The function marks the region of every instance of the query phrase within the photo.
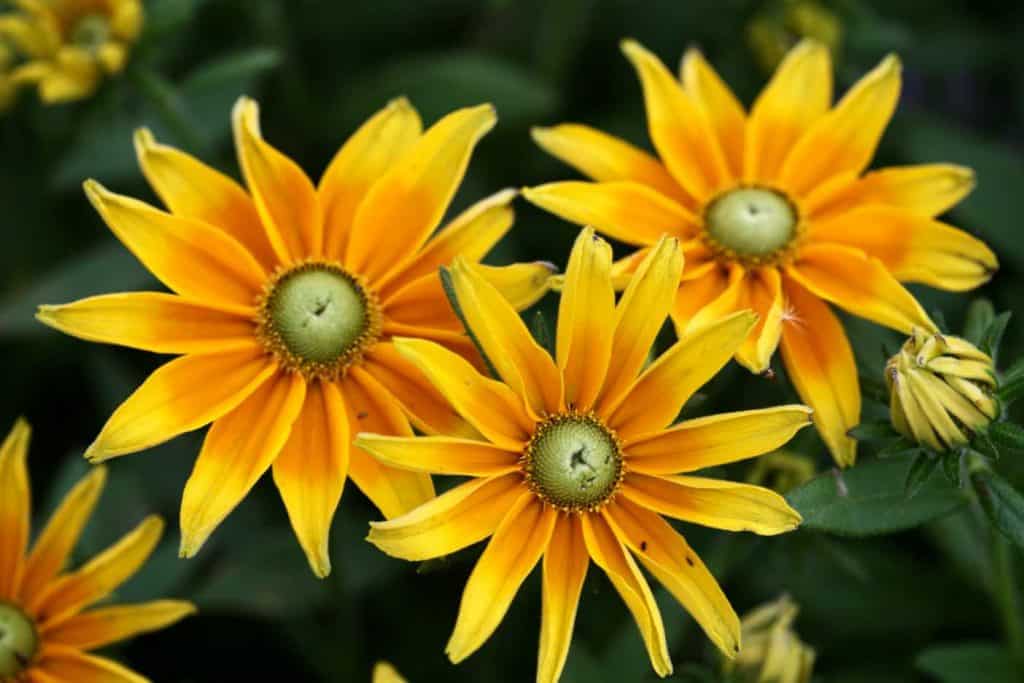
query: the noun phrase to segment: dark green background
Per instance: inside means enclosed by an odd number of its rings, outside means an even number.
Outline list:
[[[498,107],[500,124],[479,146],[455,208],[502,188],[576,176],[530,143],[529,126],[575,119],[646,145],[640,89],[617,44],[623,36],[636,37],[674,67],[685,48],[696,43],[748,104],[766,78],[744,37],[753,15],[778,16],[782,5],[758,0],[383,0],[361,3],[296,0],[154,0],[129,72],[83,103],[46,109],[27,91],[13,110],[0,117],[0,334],[0,422],[5,428],[21,413],[36,427],[30,462],[39,520],[86,468],[80,454],[115,406],[162,360],[156,356],[72,340],[33,322],[33,307],[99,293],[153,287],[152,281],[95,216],[79,186],[93,176],[116,191],[156,201],[135,165],[130,132],[141,123],[225,171],[238,174],[229,135],[229,107],[244,92],[260,99],[265,136],[316,177],[347,134],[391,97],[406,93],[429,123],[455,107],[489,101]],[[111,463],[111,482],[77,556],[86,558],[155,510],[170,521],[167,538],[145,570],[118,595],[126,601],[172,596],[194,599],[203,613],[172,629],[121,647],[114,654],[157,681],[368,681],[373,661],[387,658],[414,681],[528,681],[534,676],[539,625],[539,581],[531,576],[499,631],[481,651],[456,669],[442,655],[477,547],[426,570],[382,556],[362,540],[375,511],[354,487],[347,488],[333,533],[334,575],[321,583],[310,574],[271,482],[263,481],[194,561],[177,561],[177,504],[201,438],[199,434]],[[817,680],[847,683],[931,680],[922,671],[938,670],[944,681],[1015,681],[1002,667],[1001,622],[994,605],[987,533],[968,509],[918,530],[870,540],[846,540],[806,530],[770,540],[684,529],[722,581],[739,612],[788,590],[802,607],[798,630],[819,652]],[[998,251],[1003,270],[983,292],[1001,309],[1019,309],[1024,251],[1024,161],[1020,154],[1024,98],[1024,4],[1010,2],[848,0],[826,4],[843,21],[843,44],[836,61],[841,92],[891,50],[905,62],[904,98],[878,155],[878,164],[947,161],[973,166],[981,184],[951,219],[986,239]],[[598,682],[654,680],[629,614],[604,577],[590,571],[564,681]],[[495,263],[542,258],[563,265],[576,229],[520,202],[516,228],[491,257]],[[793,394],[781,373],[775,382],[749,376],[731,365],[688,412],[698,414],[791,401]],[[718,668],[716,656],[688,616],[660,592],[678,677]],[[901,340],[864,322],[849,324],[863,372],[877,380],[885,357]],[[969,297],[926,293],[923,300],[958,329]],[[793,443],[826,470],[831,464],[818,438],[807,433]],[[1013,321],[1003,357],[1015,357],[1021,349],[1021,327]],[[931,649],[964,642],[992,643],[992,649]],[[996,673],[982,673],[975,664],[979,655]],[[743,463],[729,474],[742,478],[750,467]]]

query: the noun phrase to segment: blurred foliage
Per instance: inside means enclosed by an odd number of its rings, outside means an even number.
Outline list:
[[[35,490],[55,500],[86,467],[80,455],[111,411],[158,362],[153,356],[77,342],[33,323],[34,307],[98,293],[154,287],[152,280],[106,230],[79,190],[81,181],[93,176],[117,191],[154,200],[135,164],[130,132],[138,125],[236,175],[228,113],[238,94],[252,94],[263,103],[264,134],[315,176],[354,127],[391,97],[406,93],[429,122],[459,105],[493,101],[502,120],[480,147],[454,209],[499,188],[575,176],[530,144],[528,126],[575,119],[646,144],[640,88],[617,47],[622,36],[634,36],[673,64],[688,45],[697,44],[747,103],[765,80],[762,60],[746,40],[751,21],[786,15],[785,0],[383,0],[366,4],[319,0],[150,0],[144,33],[123,75],[105,82],[92,100],[48,108],[24,91],[0,121],[0,201],[4,242],[0,255],[0,347],[5,357],[0,422],[24,413],[37,428],[32,467]],[[794,628],[818,654],[814,680],[840,683],[916,681],[1018,681],[1014,658],[1021,650],[1020,550],[994,538],[980,508],[933,471],[908,502],[904,488],[910,458],[877,459],[873,446],[861,447],[862,465],[836,476],[818,437],[807,430],[786,449],[812,459],[823,474],[792,494],[806,501],[807,529],[769,540],[685,528],[740,612],[787,592],[802,609]],[[477,547],[422,569],[387,558],[362,541],[374,510],[352,486],[345,494],[332,536],[335,573],[322,583],[311,576],[270,483],[263,482],[194,561],[176,560],[177,535],[171,532],[151,563],[119,596],[126,601],[168,595],[195,599],[203,613],[171,630],[140,639],[115,653],[160,683],[245,680],[368,681],[374,661],[388,659],[412,681],[526,681],[534,675],[540,610],[539,581],[529,580],[495,638],[461,667],[451,667],[442,653]],[[842,29],[836,49],[837,83],[842,90],[891,50],[901,54],[905,67],[904,96],[878,155],[878,164],[949,161],[975,168],[979,188],[950,218],[994,245],[1004,267],[983,293],[1000,310],[1015,310],[1002,346],[1007,365],[1024,352],[1020,291],[1024,257],[1018,215],[1024,186],[1024,7],[1020,3],[910,0],[818,0]],[[111,464],[108,491],[79,551],[90,555],[147,512],[159,511],[174,523],[180,494],[200,441],[191,436]],[[653,680],[639,637],[608,581],[592,568],[585,589],[565,683]],[[774,382],[729,367],[686,410],[691,415],[779,404],[795,396],[779,367]],[[521,203],[517,227],[492,256],[494,263],[543,258],[563,265],[576,229]],[[660,592],[679,680],[719,681],[719,662],[692,620]],[[904,340],[867,322],[847,318],[867,394],[880,387],[883,363]],[[959,329],[970,298],[915,288],[926,304]],[[1001,476],[1019,490],[1024,482],[1024,464],[1017,455],[999,461]],[[866,408],[865,421],[886,418],[880,403]],[[752,466],[740,463],[726,474],[744,480]],[[794,40],[800,27],[791,23],[783,40]]]

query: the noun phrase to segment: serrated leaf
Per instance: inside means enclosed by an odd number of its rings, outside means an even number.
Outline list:
[[[788,494],[786,499],[803,515],[803,527],[856,537],[885,534],[905,530],[950,513],[966,503],[967,497],[962,491],[952,487],[941,477],[933,475],[924,480],[914,498],[907,499],[904,486],[913,461],[907,459],[886,459],[863,462],[855,467],[842,472],[834,471],[819,476]]]
[[[918,655],[914,664],[920,671],[934,677],[942,683],[1014,683],[1020,680],[1009,652],[1001,644],[986,642],[964,642],[946,645],[933,646]]]
[[[992,303],[987,299],[976,299],[968,306],[963,337],[976,346],[981,344],[985,333],[995,317],[995,311]]]
[[[922,451],[913,459],[912,464],[908,471],[904,486],[906,498],[911,499],[920,491],[922,487],[931,476],[938,464],[939,459],[929,453]]]
[[[988,436],[996,447],[1001,450],[1007,450],[1020,452],[1024,450],[1024,428],[1016,424],[1003,421],[1005,422],[994,422],[989,425],[987,432]]]
[[[982,506],[994,527],[1019,547],[1024,547],[1024,497],[1008,482],[993,471],[976,472],[971,479],[975,491]]]
[[[871,422],[864,422],[848,430],[847,435],[860,441],[870,441],[889,440],[896,436],[899,436],[889,421],[875,421]]]

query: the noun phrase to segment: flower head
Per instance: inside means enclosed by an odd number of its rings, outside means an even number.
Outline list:
[[[36,84],[42,101],[50,104],[82,99],[92,94],[104,77],[123,71],[131,48],[141,32],[144,14],[141,0],[13,0],[19,12],[0,17],[0,37],[5,36],[13,42],[26,61],[14,70],[12,77],[16,82]]]
[[[907,438],[940,452],[967,443],[974,432],[984,429],[999,416],[1000,408],[995,396],[996,378],[992,359],[968,341],[959,337],[915,330],[900,351],[889,360],[886,366],[885,377],[890,393],[890,413],[893,427]]]
[[[859,422],[861,400],[852,348],[829,304],[905,333],[916,327],[933,332],[937,328],[902,282],[917,282],[960,292],[987,282],[998,265],[995,256],[981,241],[934,218],[961,200],[975,184],[971,170],[946,164],[888,168],[864,174],[896,105],[900,88],[900,62],[890,55],[833,106],[830,52],[820,43],[803,41],[788,54],[748,113],[696,49],[685,54],[679,82],[655,56],[633,41],[625,41],[622,48],[639,73],[645,96],[649,131],[660,160],[622,141],[582,125],[568,124],[534,131],[540,146],[589,175],[597,182],[557,182],[524,191],[527,199],[571,221],[594,226],[597,230],[640,249],[614,266],[618,279],[626,279],[663,233],[682,239],[688,263],[671,314],[680,335],[747,307],[757,311],[760,321],[738,351],[737,360],[755,373],[765,372],[779,344],[786,368],[802,399],[815,410],[814,421],[837,462],[845,466],[854,462],[856,443],[846,432]]]
[[[464,173],[475,144],[496,122],[491,106],[456,110],[423,133],[418,113],[404,100],[396,100],[374,116],[343,145],[316,187],[298,166],[260,137],[257,103],[243,97],[233,113],[240,163],[250,191],[185,153],[157,143],[146,129],[138,132],[135,141],[143,171],[170,214],[87,181],[85,192],[114,233],[173,293],[128,293],[94,297],[63,306],[43,306],[38,317],[44,323],[81,338],[181,356],[161,367],[116,410],[86,454],[93,463],[135,452],[212,423],[184,495],[181,514],[183,556],[192,556],[257,481],[270,468],[300,542],[318,576],[329,573],[328,531],[346,479],[350,477],[387,517],[396,516],[434,496],[429,476],[385,467],[349,442],[362,429],[397,435],[412,434],[411,424],[427,432],[473,432],[390,341],[394,335],[434,340],[479,364],[480,359],[448,304],[437,270],[458,255],[504,286],[521,308],[543,295],[550,269],[544,264],[521,264],[504,268],[475,265],[512,225],[510,190],[478,202],[433,235]]]
[[[14,99],[17,89],[17,85],[11,77],[11,70],[15,60],[15,54],[13,49],[0,34],[0,112],[4,111],[10,106]]]
[[[492,285],[461,261],[451,270],[453,289],[468,326],[499,377],[487,378],[455,354],[428,340],[395,340],[400,353],[422,369],[452,405],[479,432],[475,437],[441,436],[415,437],[360,434],[356,442],[387,464],[416,471],[473,477],[402,517],[373,525],[368,539],[389,555],[419,561],[445,555],[491,537],[466,586],[448,653],[453,662],[460,662],[482,645],[497,628],[523,580],[543,556],[543,613],[537,681],[557,681],[566,659],[582,583],[591,560],[606,573],[635,619],[657,672],[664,677],[672,671],[660,614],[637,561],[644,565],[695,618],[718,647],[730,657],[739,650],[739,621],[711,573],[663,515],[726,530],[776,534],[796,528],[801,518],[778,494],[763,488],[685,474],[704,468],[755,456],[778,447],[809,422],[809,409],[799,405],[703,417],[669,428],[685,402],[727,362],[754,324],[755,316],[744,310],[690,332],[645,369],[650,349],[669,312],[684,261],[677,239],[663,237],[646,255],[617,306],[614,299],[610,246],[587,229],[580,235],[570,257],[558,317],[554,358],[536,343],[517,314]]]
[[[157,517],[149,517],[125,537],[74,571],[64,569],[105,484],[105,469],[97,467],[69,492],[29,550],[31,508],[26,459],[30,435],[28,424],[19,420],[0,447],[0,683],[14,683],[52,681],[146,681],[114,661],[93,655],[89,651],[171,625],[196,611],[189,602],[164,600],[140,604],[93,606],[107,597],[141,568],[161,538],[164,523]]]
[[[799,610],[788,596],[783,596],[776,601],[760,606],[744,616],[741,622],[743,645],[740,654],[726,667],[734,672],[742,683],[810,683],[815,657],[815,651],[800,640],[791,626]]]

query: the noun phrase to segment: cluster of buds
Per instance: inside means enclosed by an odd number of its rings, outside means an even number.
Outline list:
[[[999,401],[995,396],[996,380],[992,358],[964,339],[915,329],[900,351],[887,362],[885,376],[890,395],[890,411],[893,428],[906,437],[940,453],[970,442],[972,434],[988,426],[1000,413]]]
[[[761,606],[748,613],[741,621],[742,650],[726,667],[737,679],[746,683],[808,683],[811,678],[815,657],[815,651],[800,639],[791,626],[799,611],[797,606],[787,594],[777,600]]]

